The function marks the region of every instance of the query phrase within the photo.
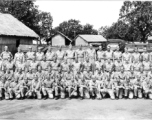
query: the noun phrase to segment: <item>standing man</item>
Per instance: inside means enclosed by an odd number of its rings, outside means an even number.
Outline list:
[[[113,54],[113,60],[116,61],[121,59],[122,57],[122,53],[123,52],[119,51],[119,47],[117,47],[115,52]]]
[[[26,58],[27,64],[31,64],[30,63],[33,59],[35,56],[35,52],[33,52],[32,47],[29,47],[29,50],[26,54]]]
[[[113,50],[112,52],[110,46],[108,46],[107,49],[106,53],[105,51],[105,56],[106,60],[110,59],[111,61],[113,58]]]
[[[139,62],[140,58],[141,58],[141,54],[138,52],[138,48],[135,48],[133,53],[132,54],[132,62]]]
[[[73,62],[75,56],[75,52],[72,48],[72,45],[70,45],[69,48],[70,49],[66,51],[66,56],[68,64]]]
[[[76,59],[78,59],[78,62],[82,62],[80,63],[84,62],[85,53],[83,49],[82,51],[82,47],[81,45],[78,51],[77,49],[76,55]]]
[[[128,61],[130,64],[131,60],[131,55],[128,51],[128,48],[125,48],[125,51],[122,55],[122,61],[124,62]]]
[[[55,52],[53,52],[51,47],[49,47],[45,55],[47,63],[48,62],[52,62],[55,57]]]
[[[58,63],[62,63],[64,59],[65,55],[65,53],[62,49],[62,47],[61,45],[59,49],[56,53],[56,56]]]
[[[5,45],[4,50],[1,54],[0,56],[5,63],[7,61],[9,57],[12,59],[13,59],[13,57],[11,53],[8,49],[8,46],[6,46]]]
[[[39,62],[43,60],[44,53],[40,51],[42,50],[39,48],[38,47],[38,52],[36,52],[36,61],[40,61]]]
[[[25,62],[23,61],[25,61],[24,53],[22,52],[20,47],[18,47],[18,51],[19,52],[15,53],[14,60],[15,65],[16,65],[21,61]]]
[[[93,50],[93,47],[90,43],[90,46],[88,50],[87,51],[86,50],[87,58],[89,58],[90,63],[93,63],[96,59],[96,52],[94,48]]]
[[[97,52],[97,56],[98,62],[100,59],[103,63],[105,57],[105,53],[102,49],[102,46],[99,46],[99,50]]]

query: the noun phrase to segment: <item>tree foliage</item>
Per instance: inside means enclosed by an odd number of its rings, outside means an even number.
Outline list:
[[[38,34],[41,36],[39,37],[47,37],[48,31],[50,31],[50,30],[52,26],[52,22],[53,20],[51,14],[47,12],[43,12],[38,9],[38,8],[39,7],[34,4],[35,0],[1,0],[0,5],[0,12],[3,13],[8,13],[12,15],[22,22],[27,26],[33,30]],[[46,28],[46,22],[44,21],[48,21],[47,24],[48,25]]]
[[[112,24],[112,26],[108,27],[109,26],[101,27],[100,30],[100,34],[106,38],[109,39],[119,39],[128,40],[128,35],[129,37],[128,33],[130,30],[129,26],[122,21],[117,21],[117,22]]]
[[[134,40],[138,41],[142,41],[144,42],[146,41],[148,36],[149,36],[152,29],[152,2],[150,1],[125,1],[123,4],[122,8],[120,10],[120,19],[124,21],[126,23],[130,25],[130,29],[132,29],[132,34],[131,34]]]
[[[105,26],[100,28],[101,34],[107,38],[108,39],[121,39],[129,41],[139,41],[146,42],[147,38],[151,33],[152,27],[152,2],[148,1],[144,2],[146,1],[125,1],[123,4],[123,5],[120,10],[119,18],[117,22],[112,24],[110,27]]]
[[[96,34],[98,33],[97,30],[93,29],[93,25],[88,24],[84,25],[81,25],[79,20],[71,19],[67,21],[63,21],[63,22],[58,25],[60,26],[58,26],[53,30],[58,31],[59,31],[67,36],[73,40],[78,34]]]

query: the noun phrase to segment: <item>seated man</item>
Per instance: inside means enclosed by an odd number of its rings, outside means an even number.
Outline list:
[[[134,83],[133,87],[134,91],[134,97],[135,99],[140,98],[142,98],[142,83],[139,76],[137,76],[137,78]]]
[[[42,86],[41,84],[42,88],[42,92],[45,100],[47,98],[47,94],[50,99],[54,98],[53,94],[54,90],[53,85],[54,81],[51,77],[53,76],[47,75],[46,79],[43,81],[42,82]]]
[[[90,98],[89,91],[88,83],[86,82],[84,78],[82,78],[79,82],[79,93],[82,101],[84,98],[85,98],[89,99]]]
[[[66,84],[63,80],[64,79],[60,76],[59,76],[55,78],[54,85],[53,84],[55,91],[55,98],[56,100],[60,98],[64,99],[65,98],[65,94]]]
[[[9,85],[8,92],[9,90],[9,99],[13,99],[15,95],[15,98],[20,99],[21,95],[20,97],[19,90],[19,77],[15,77],[14,80],[11,81]]]
[[[42,98],[41,91],[41,81],[40,83],[39,79],[37,75],[34,75],[32,82],[32,89],[31,87],[32,91],[32,95],[36,100],[36,98],[41,99]]]
[[[76,80],[72,79],[68,85],[67,83],[67,89],[69,97],[70,100],[71,98],[72,97],[77,97],[78,93],[77,95],[78,86],[78,82]]]
[[[122,99],[123,95],[123,86],[122,82],[118,79],[114,79],[112,83],[113,83],[112,87],[116,94],[116,99]]]
[[[145,79],[142,84],[144,97],[146,99],[148,99],[149,95],[150,93],[151,95],[151,92],[150,85],[151,87],[150,82],[148,79]]]
[[[95,77],[93,77],[89,84],[89,85],[90,92],[92,99],[98,98],[96,99],[101,99],[101,98],[98,88],[98,84]]]
[[[133,88],[132,81],[131,83],[129,76],[124,82],[123,84],[124,88],[124,97],[125,99],[129,98],[132,99],[133,97]]]
[[[19,95],[21,99],[25,99],[26,94],[30,87],[29,88],[28,79],[27,78],[23,78],[25,79],[21,80],[18,86],[19,87],[18,94],[21,94]]]
[[[113,88],[113,84],[111,80],[110,81],[110,77],[107,79],[108,80],[104,82],[103,89],[100,90],[101,93],[105,93],[109,95],[112,100],[116,98],[115,97]]]
[[[5,76],[1,77],[0,86],[0,100],[2,100],[4,96],[5,90],[5,77],[3,77]]]

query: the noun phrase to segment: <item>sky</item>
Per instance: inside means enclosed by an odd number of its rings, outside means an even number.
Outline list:
[[[112,25],[112,23],[117,21],[119,17],[119,15],[120,9],[123,4],[123,1],[68,1],[56,1],[40,0],[35,2],[35,4],[39,6],[39,9],[43,11],[50,12],[53,18],[53,22],[52,24],[54,28],[64,21],[66,21],[70,19],[75,19],[80,21],[82,25],[84,25],[88,23],[94,26],[94,28],[98,30],[101,26],[108,26]]]

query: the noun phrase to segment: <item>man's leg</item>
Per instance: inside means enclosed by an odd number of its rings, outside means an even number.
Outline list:
[[[45,100],[47,97],[47,92],[45,87],[42,87],[42,93],[44,97]]]
[[[80,87],[79,90],[80,96],[82,100],[84,97],[84,91],[83,87]]]
[[[116,99],[119,99],[119,88],[116,88],[115,91],[116,95]]]
[[[129,99],[133,99],[134,95],[133,90],[131,88],[129,91]]]
[[[119,88],[119,99],[122,99],[123,97],[123,88]]]
[[[138,95],[138,98],[142,98],[143,97],[142,93],[142,89],[140,88],[139,87],[137,91]]]
[[[84,95],[83,93],[84,97],[84,98],[89,99],[90,97],[89,90],[86,88],[83,89]]]
[[[0,100],[4,99],[3,98],[3,88],[0,88]]]
[[[137,94],[138,88],[136,87],[134,87],[134,98],[137,99]]]
[[[65,97],[65,89],[62,87],[60,87],[61,98],[64,99]]]
[[[128,98],[128,94],[129,90],[130,89],[126,88],[124,90],[124,97],[127,98]]]
[[[108,89],[108,94],[109,94],[111,99],[114,100],[115,98],[114,91],[112,89]]]
[[[42,99],[42,95],[40,90],[36,90],[37,99]]]
[[[47,88],[46,90],[49,98],[51,99],[54,98],[53,91],[53,89],[51,88]]]
[[[14,92],[12,88],[10,88],[9,91],[9,98],[12,99],[13,99],[13,94]]]

